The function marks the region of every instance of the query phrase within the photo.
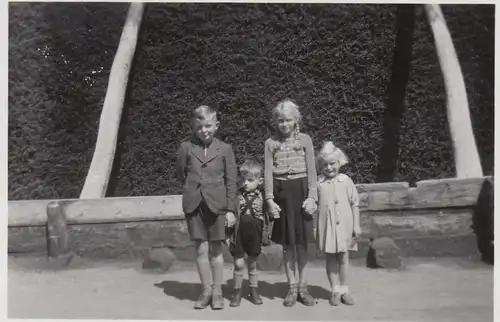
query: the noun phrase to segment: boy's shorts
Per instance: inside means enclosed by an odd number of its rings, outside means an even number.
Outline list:
[[[233,257],[238,258],[242,258],[246,254],[255,257],[261,254],[262,233],[263,225],[261,220],[247,215],[240,215],[239,230],[236,237],[235,243],[230,245],[230,252]]]
[[[212,212],[204,201],[202,201],[196,210],[191,213],[185,215],[188,229],[191,240],[216,241],[221,241],[225,240],[225,216],[216,214]]]

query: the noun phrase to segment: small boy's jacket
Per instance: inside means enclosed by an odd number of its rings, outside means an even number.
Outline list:
[[[225,215],[227,211],[235,212],[237,185],[236,181],[237,177],[237,167],[233,150],[231,146],[215,138],[205,151],[202,143],[194,134],[190,139],[182,142],[177,156],[176,169],[177,177],[184,185],[183,189],[182,202],[184,213],[191,213],[196,209],[202,200],[206,202],[211,211],[218,215]]]
[[[262,215],[263,219],[262,232],[262,245],[266,246],[270,244],[270,239],[272,231],[273,224],[272,217],[268,210],[268,206],[263,197],[264,196],[263,191],[259,189],[258,192],[262,200]],[[236,207],[236,222],[234,226],[226,230],[226,236],[231,244],[235,244],[239,228],[240,217],[245,214],[241,214],[242,206],[239,202],[240,198],[243,192],[240,188],[236,200],[238,204]]]

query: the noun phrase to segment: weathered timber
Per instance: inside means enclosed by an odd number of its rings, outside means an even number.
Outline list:
[[[442,179],[417,182],[417,188],[408,188],[408,183],[374,184],[361,184],[356,187],[360,193],[360,211],[379,211],[430,208],[439,208],[472,206],[476,204],[480,189],[485,178],[478,178],[474,179]],[[175,220],[183,218],[181,195],[163,196],[127,197],[114,198],[58,200],[66,213],[67,224],[165,220]],[[8,223],[9,227],[34,226],[41,226],[46,225],[46,207],[50,200],[31,200],[27,201],[8,201],[9,210]]]
[[[435,208],[472,206],[476,204],[484,180],[488,178],[481,177],[479,178],[457,179],[459,178],[444,179],[421,181],[417,183],[417,188],[411,191],[411,198],[410,202],[413,208]]]
[[[448,209],[432,210],[420,209],[418,210],[413,210],[386,212],[362,212],[360,218],[363,238],[389,236],[393,238],[413,238],[429,236],[461,235],[472,234],[472,209]]]
[[[63,210],[59,202],[52,202],[47,205],[47,217],[48,253],[49,257],[57,257],[62,256],[67,254],[69,250],[67,226]]]
[[[46,226],[26,226],[22,227],[8,227],[8,253],[44,253],[46,256],[47,250],[47,230]]]
[[[52,200],[16,200],[14,201],[8,201],[8,226],[11,227],[28,226],[32,227],[39,226],[45,227],[47,222],[47,216],[46,212],[47,206]],[[60,200],[61,204],[65,201]]]
[[[118,223],[102,223],[70,225],[69,230],[71,238],[70,245],[71,249],[78,253],[83,253],[98,257],[144,257],[151,248],[160,248],[167,247],[177,249],[193,245],[188,234],[186,222],[183,220],[170,220],[168,221],[153,221]]]
[[[357,184],[356,186],[358,193],[373,192],[375,191],[380,192],[395,192],[407,190],[409,189],[409,184],[406,182],[384,182],[386,183],[381,183],[361,184]]]
[[[373,191],[361,193],[359,194],[360,202],[360,210],[363,211],[391,210],[410,208],[413,206],[410,203],[411,194],[411,189],[400,189],[402,190],[388,191]]]
[[[482,177],[483,173],[472,127],[466,89],[460,65],[451,36],[439,4],[434,3],[424,4],[425,9],[434,38],[437,53],[444,80],[447,97],[447,116],[453,145],[456,173],[457,178]]]
[[[80,198],[84,199],[91,198],[103,198],[105,197],[115,153],[120,122],[128,81],[129,74],[135,51],[144,8],[144,4],[139,2],[131,2],[129,10],[116,54],[112,65],[107,89],[100,120],[96,145],[92,161],[81,193]]]
[[[477,245],[474,241],[471,245],[464,243],[475,238],[472,228],[472,213],[485,178],[475,179],[447,179],[424,181],[418,183],[416,188],[409,188],[407,183],[393,183],[369,185],[362,184],[357,186],[361,199],[361,224],[363,233],[359,242],[361,252],[366,251],[369,238],[388,237],[394,239],[399,248],[410,248],[409,256],[416,254],[427,256],[440,253],[450,255],[468,255],[477,250]],[[168,248],[173,252],[178,260],[191,260],[196,257],[187,229],[179,195],[173,196],[158,196],[73,200],[58,200],[65,215],[69,239],[69,249],[82,256],[109,258],[125,257],[144,258],[152,248]],[[9,253],[47,251],[47,236],[46,232],[47,216],[45,208],[51,200],[9,201]],[[263,257],[262,260],[263,266],[275,266],[274,259],[270,260]],[[226,261],[232,260],[229,253],[225,247],[224,256]],[[322,257],[311,248],[315,258]],[[434,250],[428,247],[429,243],[438,248]],[[275,253],[274,248],[270,248],[270,253]],[[445,247],[452,247],[446,251]]]
[[[148,220],[166,220],[170,219],[175,220],[185,217],[182,211],[181,198],[180,194],[170,196],[156,196],[113,198],[89,199],[68,199],[59,201],[65,212],[68,224],[83,223],[100,223],[137,221]],[[45,209],[50,200],[31,200],[29,201],[9,201],[9,214],[8,223],[9,227],[32,226],[41,226],[46,225],[47,218]]]

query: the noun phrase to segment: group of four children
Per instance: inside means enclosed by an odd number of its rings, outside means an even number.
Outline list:
[[[311,136],[300,131],[301,115],[298,106],[290,100],[284,100],[275,107],[272,114],[276,133],[264,142],[264,167],[252,160],[247,160],[241,165],[239,178],[233,147],[214,137],[219,125],[216,112],[208,106],[201,106],[194,110],[192,119],[193,135],[189,140],[182,142],[177,157],[177,174],[183,185],[183,207],[191,240],[195,243],[197,256],[196,263],[203,290],[194,307],[199,310],[211,305],[213,309],[223,309],[224,303],[221,285],[223,281],[223,248],[229,236],[229,251],[234,259],[234,292],[229,306],[239,306],[242,298],[243,274],[246,254],[250,288],[249,298],[255,305],[263,304],[258,292],[257,258],[261,252],[261,245],[273,242],[282,245],[285,270],[289,288],[283,304],[288,307],[292,306],[298,301],[310,307],[316,302],[308,291],[307,284],[308,260],[307,245],[314,242],[326,256],[326,272],[332,291],[329,303],[334,306],[344,303],[351,306],[354,302],[348,291],[346,280],[349,258],[348,252],[357,250],[356,239],[360,233],[358,193],[352,181],[347,175],[339,173],[339,168],[349,162],[344,153],[330,141],[326,142],[316,157]],[[313,217],[316,212],[316,226]],[[319,175],[315,172],[318,164]],[[263,183],[264,193],[260,189]]]

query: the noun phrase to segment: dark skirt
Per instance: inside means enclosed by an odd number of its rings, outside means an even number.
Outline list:
[[[275,220],[271,240],[276,243],[283,245],[302,245],[306,247],[308,243],[314,242],[313,223],[313,217],[309,215],[303,210],[302,205],[308,196],[308,182],[307,178],[300,178],[289,180],[274,180],[274,200],[281,208],[280,218]]]
[[[204,200],[203,200],[194,212],[185,215],[189,234],[191,240],[214,241],[220,241],[225,240],[226,236],[225,227],[225,216],[216,214],[211,211]]]

